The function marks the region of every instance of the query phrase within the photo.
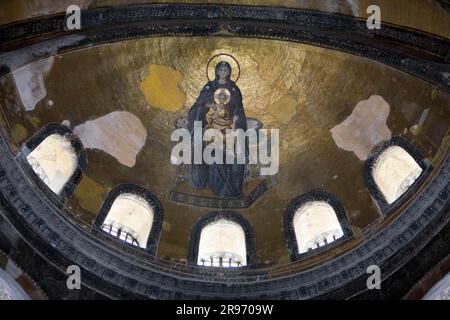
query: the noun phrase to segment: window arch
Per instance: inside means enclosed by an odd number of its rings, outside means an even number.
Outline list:
[[[30,297],[14,278],[8,273],[0,268],[0,300],[30,300]]]
[[[413,158],[402,148],[398,146],[390,146],[380,154],[374,163],[372,170],[372,175],[376,184],[382,193],[386,201],[391,204],[401,196],[417,179],[421,174],[423,170]]]
[[[155,196],[147,190],[139,186],[130,184],[123,184],[117,186],[111,190],[94,222],[96,228],[116,238],[129,245],[145,249],[152,254],[156,253],[158,243],[161,231],[163,219],[163,213],[161,205]]]
[[[296,260],[316,253],[335,245],[352,236],[352,232],[349,220],[342,206],[336,198],[330,194],[320,191],[316,191],[298,197],[291,203],[286,212],[284,221],[287,247],[292,260]]]
[[[405,140],[399,137],[395,137],[388,142],[386,142],[375,148],[373,155],[367,160],[365,170],[365,177],[367,186],[374,199],[376,200],[382,212],[385,213],[397,205],[411,192],[417,187],[417,181],[421,180],[429,170],[430,166],[416,150]]]
[[[422,298],[422,300],[450,300],[450,273],[446,273],[448,274],[442,279],[435,284]]]
[[[220,219],[209,224],[204,227],[201,232],[200,237],[198,253],[197,264],[202,265],[220,267],[218,266],[238,267],[247,265],[246,258],[246,254],[245,233],[241,226],[237,223],[224,219]]]
[[[72,195],[87,169],[87,158],[81,142],[72,132],[70,128],[56,123],[47,125],[40,130],[29,140],[25,143],[19,156],[25,165],[25,168],[31,176],[37,177],[36,182],[38,185],[45,186],[58,198],[64,201]]]
[[[214,212],[200,218],[195,224],[191,236],[191,242],[188,260],[190,264],[208,267],[235,268],[249,268],[255,265],[255,240],[252,228],[248,221],[238,214],[233,212]]]

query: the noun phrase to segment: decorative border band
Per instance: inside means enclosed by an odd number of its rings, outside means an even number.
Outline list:
[[[365,20],[343,15],[297,9],[232,5],[170,4],[148,4],[91,9],[82,12],[81,30],[71,31],[64,30],[64,15],[49,16],[6,25],[0,27],[0,76],[29,62],[49,56],[89,46],[137,38],[160,36],[220,36],[253,37],[298,42],[334,49],[366,57],[414,75],[450,92],[450,40],[383,23],[381,30],[368,30]]]

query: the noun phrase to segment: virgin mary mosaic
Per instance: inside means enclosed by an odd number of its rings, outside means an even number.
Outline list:
[[[239,157],[235,154],[231,163],[227,157],[227,152],[231,152],[224,146],[223,152],[218,153],[219,149],[212,151],[212,157],[222,160],[212,163],[208,163],[195,161],[195,155],[201,153],[200,158],[207,147],[202,138],[200,148],[196,147],[196,133],[200,129],[203,134],[206,130],[212,129],[225,135],[230,132],[235,132],[239,130],[246,133],[249,128],[258,129],[262,127],[261,123],[254,119],[248,119],[245,114],[242,93],[236,83],[240,75],[240,69],[237,60],[229,55],[221,54],[211,58],[207,67],[208,81],[200,92],[194,104],[190,107],[185,123],[192,141],[192,161],[186,167],[184,173],[184,181],[191,190],[187,192],[172,192],[171,198],[176,201],[187,202],[194,205],[213,207],[246,207],[253,201],[250,196],[256,197],[255,192],[264,192],[265,184],[250,190],[246,195],[244,186],[252,176],[251,168],[248,164],[248,140],[240,151],[245,159],[244,163],[239,161]],[[213,60],[223,56],[234,62],[233,66],[224,59],[220,59],[213,68],[213,75],[209,71]],[[204,190],[212,191],[214,197],[200,193],[196,193],[195,190],[199,191]],[[222,199],[225,201],[217,202],[214,198]]]
[[[200,93],[196,101],[191,108],[188,117],[188,128],[193,136],[194,121],[201,121],[203,128],[212,128],[217,129],[225,133],[226,129],[238,129],[247,130],[247,121],[242,101],[242,96],[238,87],[234,81],[230,79],[232,70],[230,64],[224,61],[220,61],[215,68],[215,78],[207,83]],[[243,196],[242,189],[244,174],[244,164],[226,164],[224,159],[223,164],[192,164],[189,179],[191,186],[197,189],[209,188],[218,196],[222,198],[240,198]]]

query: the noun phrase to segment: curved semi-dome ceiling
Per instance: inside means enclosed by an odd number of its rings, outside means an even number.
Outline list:
[[[62,270],[70,260],[105,282],[86,282],[99,293],[113,297],[127,294],[152,298],[197,297],[244,297],[250,292],[254,298],[283,297],[353,296],[367,290],[355,285],[346,291],[345,285],[364,278],[367,266],[378,263],[389,278],[411,261],[411,252],[422,252],[425,245],[446,247],[449,221],[448,200],[450,97],[449,12],[436,0],[413,5],[404,1],[376,1],[383,9],[382,30],[367,30],[365,21],[367,1],[258,1],[229,1],[236,6],[180,4],[109,7],[130,4],[129,0],[82,2],[83,29],[74,31],[65,30],[62,8],[32,1],[29,8],[18,2],[5,1],[0,23],[16,22],[0,27],[0,135],[0,212],[32,248]],[[177,128],[189,126],[189,113],[205,96],[219,104],[224,97],[233,106],[242,104],[249,126],[279,131],[279,157],[271,154],[276,173],[263,177],[257,167],[233,167],[232,175],[214,167],[206,167],[211,177],[208,188],[194,189],[192,184],[201,184],[205,169],[189,177],[189,167],[176,165],[171,136]],[[425,257],[421,266],[403,275],[407,284],[448,251],[445,247],[439,255]],[[245,127],[241,113],[230,120],[226,112],[208,125]],[[236,85],[209,80],[227,68],[221,61],[229,62]],[[242,177],[244,196],[225,197],[226,192],[237,192],[233,183]],[[230,268],[211,268],[221,266],[226,258]],[[209,96],[212,86],[222,87]],[[418,12],[427,11],[417,20]]]
[[[246,116],[262,121],[264,128],[280,130],[280,153],[278,174],[270,178],[268,190],[250,208],[237,210],[252,223],[256,234],[258,263],[260,267],[283,265],[290,262],[284,241],[283,212],[294,197],[319,189],[337,195],[349,216],[354,237],[345,247],[358,243],[365,228],[385,219],[367,189],[364,179],[364,164],[375,145],[396,135],[404,136],[435,166],[441,160],[446,144],[450,114],[448,107],[448,94],[422,81],[384,65],[352,55],[311,46],[280,41],[221,37],[209,38],[173,37],[123,41],[55,56],[29,64],[2,78],[2,107],[10,132],[10,140],[17,150],[44,125],[55,122],[69,126],[80,138],[87,151],[89,169],[67,205],[71,214],[90,226],[98,213],[108,192],[120,183],[134,183],[151,190],[163,204],[165,214],[158,254],[161,258],[182,263],[186,261],[191,230],[196,220],[211,209],[177,203],[169,199],[170,192],[176,187],[176,166],[170,163],[172,144],[170,137],[177,119],[186,115],[206,82],[205,68],[210,58],[219,53],[231,54],[239,63],[241,75],[237,83],[241,90]]]

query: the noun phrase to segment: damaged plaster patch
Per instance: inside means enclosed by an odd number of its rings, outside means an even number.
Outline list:
[[[48,2],[42,1],[30,1],[25,4],[23,4],[21,9],[26,12],[32,17],[38,16],[49,15],[61,12],[65,12],[70,5],[74,4],[74,0],[61,0],[57,1]],[[79,0],[75,2],[77,6],[79,6],[81,10],[87,9],[93,0]]]
[[[430,109],[426,108],[422,113],[417,123],[410,128],[410,131],[415,135],[417,135],[420,131],[420,130],[427,118],[429,113]]]
[[[347,2],[349,5],[351,9],[354,16],[359,16],[359,0],[347,0]]]
[[[352,114],[341,123],[334,127],[330,131],[335,142],[338,147],[348,151],[354,152],[360,160],[365,161],[369,156],[373,148],[379,143],[391,139],[391,132],[386,123],[390,112],[389,104],[380,96],[375,95],[366,100],[360,101],[353,110]]]
[[[320,1],[317,1],[317,9],[324,11],[336,13],[344,13],[348,14],[351,13],[347,10],[349,9],[353,15],[357,17],[360,16],[359,7],[360,0],[346,0],[342,1],[330,0],[324,0]],[[302,5],[306,7],[311,6],[312,1],[314,4],[316,1],[303,0]]]
[[[81,140],[85,148],[96,149],[102,150],[115,158],[122,164],[129,167],[133,167],[136,162],[136,157],[143,147],[147,137],[147,131],[140,120],[134,115],[125,111],[116,111],[94,120],[88,121],[83,124],[79,125],[74,128],[74,132]]]
[[[24,66],[13,71],[12,74],[16,87],[25,110],[30,111],[34,110],[36,104],[44,98],[47,94],[44,81],[44,77],[50,71],[54,61],[53,56]]]
[[[0,55],[0,65],[6,69],[14,71],[15,70],[30,63],[38,57],[57,55],[60,50],[69,48],[80,44],[85,39],[85,35],[69,35],[61,38],[50,39],[15,50]]]
[[[183,106],[186,100],[186,96],[180,89],[181,82],[183,78],[181,73],[169,67],[161,65],[150,65],[148,71],[148,76],[140,83],[140,89],[144,96],[148,104],[154,107],[172,112],[179,111]]]
[[[444,72],[446,73],[441,73],[441,74],[446,81],[448,85],[449,83],[450,85],[450,73]]]

